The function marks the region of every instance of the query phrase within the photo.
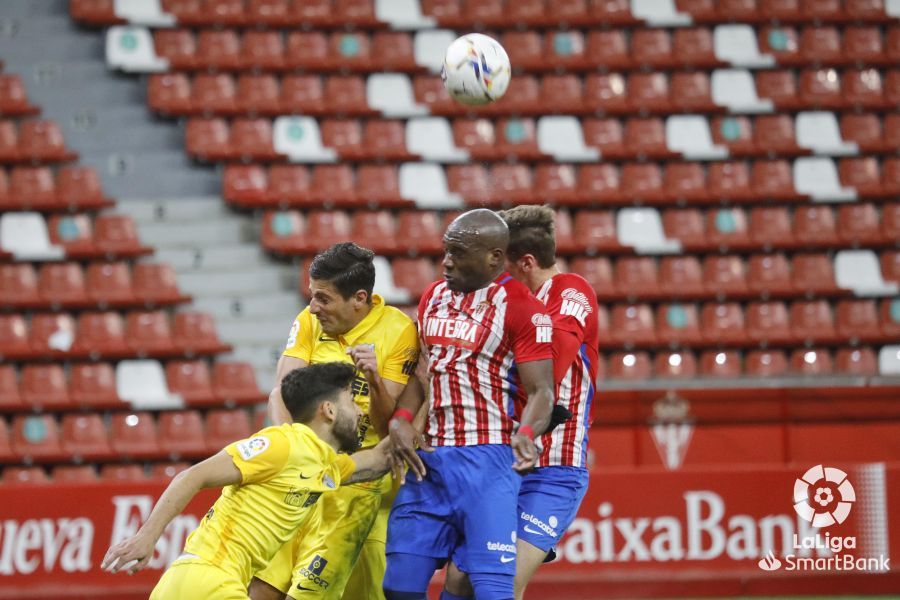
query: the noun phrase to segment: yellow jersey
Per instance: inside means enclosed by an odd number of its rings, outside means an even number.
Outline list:
[[[419,344],[415,323],[399,309],[386,305],[380,295],[374,294],[370,313],[346,334],[334,338],[324,333],[318,320],[306,308],[297,316],[291,329],[284,355],[300,359],[309,364],[332,362],[354,363],[347,351],[349,347],[366,344],[374,345],[379,373],[382,378],[405,385],[416,368]],[[351,388],[355,401],[365,415],[361,420],[359,434],[362,449],[377,445],[380,438],[370,425],[369,412],[370,394],[368,382],[362,372],[358,372]]]
[[[185,544],[185,554],[199,557],[233,574],[248,585],[254,572],[264,567],[306,520],[322,493],[333,491],[354,472],[355,464],[348,455],[338,453],[321,439],[306,425],[295,423],[265,428],[251,437],[231,444],[224,449],[232,458],[242,477],[241,484],[227,486],[196,529],[189,536]]]

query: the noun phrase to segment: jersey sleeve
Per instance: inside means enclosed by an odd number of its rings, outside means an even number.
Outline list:
[[[418,335],[415,325],[411,320],[405,320],[405,324],[396,339],[395,343],[380,369],[382,378],[405,385],[410,377],[415,371],[417,365],[419,344]]]
[[[356,469],[356,464],[350,456],[346,454],[337,454],[333,465],[338,469],[340,476],[340,480],[342,483],[352,476]]]
[[[292,325],[283,355],[303,360],[310,364],[313,348],[313,344],[315,337],[315,333],[311,314],[307,308],[302,311],[295,319]]]
[[[224,451],[232,457],[233,462],[242,475],[242,485],[261,482],[270,479],[282,471],[287,463],[290,451],[290,443],[286,435],[273,426],[263,430],[249,438],[235,442],[227,446]]]
[[[547,301],[547,309],[553,320],[554,329],[568,331],[577,337],[579,344],[585,340],[587,320],[592,313],[597,313],[596,302],[590,298],[596,298],[596,294],[582,278],[570,276],[557,276],[562,278],[558,287],[551,294]]]
[[[510,298],[507,309],[506,324],[510,341],[516,362],[521,363],[538,360],[552,359],[552,339],[553,323],[550,316],[546,312],[546,307],[533,297],[529,295],[523,295],[518,297]]]

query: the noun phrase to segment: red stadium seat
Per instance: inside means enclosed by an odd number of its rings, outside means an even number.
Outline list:
[[[653,345],[657,343],[653,312],[648,304],[633,304],[631,305],[617,305],[613,307],[611,315],[611,341],[617,345],[628,347],[636,345]]]
[[[873,155],[868,157],[848,158],[840,159],[838,169],[841,185],[855,188],[859,195],[865,197],[878,197],[882,195],[882,189],[878,161]]]
[[[357,169],[356,195],[359,204],[366,203],[369,207],[382,206],[408,206],[409,202],[400,196],[399,179],[396,167],[392,165],[368,165],[360,165]]]
[[[800,56],[807,62],[814,64],[833,64],[842,62],[841,36],[837,28],[832,26],[815,26],[804,28],[799,43]]]
[[[18,140],[18,131],[16,125],[11,121],[4,120],[0,122],[0,161],[5,162],[14,162],[19,159]]]
[[[358,120],[345,120],[329,119],[321,122],[321,133],[323,143],[337,151],[343,157],[351,158],[360,156],[363,152],[363,141],[362,126]]]
[[[54,482],[63,483],[74,483],[96,482],[99,478],[98,473],[92,465],[59,465],[52,468],[51,477]]]
[[[879,70],[872,68],[866,69],[845,71],[841,80],[843,91],[843,103],[851,107],[878,108],[885,106],[886,100],[890,101],[889,94],[885,93],[890,89],[888,82],[883,86],[881,74]]]
[[[838,238],[834,214],[829,206],[802,206],[797,208],[794,214],[793,232],[797,241],[807,246],[827,246],[837,244]]]
[[[402,32],[376,32],[373,37],[372,48],[373,64],[386,71],[414,71],[419,69],[415,59],[412,36],[408,33]]]
[[[192,83],[189,77],[184,73],[164,73],[150,75],[147,84],[147,99],[148,105],[152,110],[165,115],[183,115],[188,114],[195,108],[192,99]]]
[[[685,246],[703,246],[707,243],[703,219],[703,213],[698,209],[666,209],[662,215],[663,228],[668,239],[677,239]]]
[[[242,403],[258,403],[263,400],[264,396],[260,391],[252,366],[248,363],[236,362],[219,362],[214,363],[214,391],[220,402],[227,406]]]
[[[654,369],[656,377],[678,379],[695,377],[697,373],[697,363],[695,355],[689,351],[668,351],[656,354]]]
[[[171,479],[179,473],[190,468],[191,464],[187,462],[180,461],[178,462],[174,462],[154,463],[151,468],[151,473],[150,477],[156,479]]]
[[[492,203],[500,204],[504,203],[519,204],[533,197],[534,188],[531,169],[523,164],[496,164],[491,169],[489,181]]]
[[[816,300],[812,301],[803,301],[792,303],[790,310],[790,321],[792,333],[796,339],[800,339],[807,343],[832,341],[835,337],[834,320],[830,304],[824,300]]]
[[[794,27],[778,25],[761,27],[758,34],[760,51],[775,57],[777,64],[787,66],[800,65],[806,62],[800,55],[800,45],[797,31]]]
[[[615,287],[616,287],[612,272],[612,265],[608,257],[577,257],[572,259],[570,266],[570,271],[578,274],[584,277],[598,295],[604,298],[610,298],[615,296],[616,292]]]
[[[688,297],[704,295],[704,288],[700,263],[696,256],[676,256],[672,257],[664,257],[660,259],[659,273],[660,289],[666,295],[674,297]]]
[[[793,373],[806,376],[818,376],[831,374],[833,370],[833,364],[829,351],[822,349],[807,349],[796,349],[791,353],[790,364],[790,368]]]
[[[790,265],[784,254],[755,254],[749,258],[747,277],[747,286],[751,292],[765,297],[770,296],[778,297],[790,294],[793,290],[791,280]]]
[[[157,438],[157,429],[156,424],[151,415],[145,411],[135,413],[116,413],[111,416],[110,423],[110,444],[115,454],[127,458],[147,458],[162,456]]]
[[[671,36],[666,29],[635,29],[631,36],[631,53],[634,61],[643,66],[664,68],[675,64]]]
[[[326,107],[329,112],[340,115],[345,114],[363,114],[371,112],[366,99],[365,83],[362,77],[354,76],[329,76],[325,84],[325,97],[329,99]]]
[[[696,28],[675,29],[673,36],[673,55],[679,65],[694,67],[711,67],[720,64],[715,54],[712,31],[705,27],[694,27]]]
[[[865,152],[881,150],[885,145],[881,120],[878,115],[871,113],[856,114],[850,113],[841,116],[840,123],[840,133],[843,140],[857,144],[861,150]]]
[[[728,256],[707,256],[704,260],[703,266],[704,274],[704,284],[708,293],[720,298],[728,296],[743,295],[747,294],[746,271],[744,261],[738,256],[732,255]]]
[[[72,406],[69,397],[65,372],[60,364],[53,364],[49,365],[25,365],[22,369],[20,387],[22,401],[36,411],[43,410],[66,409]]]
[[[708,196],[707,191],[706,175],[702,164],[695,162],[675,163],[666,164],[662,186],[668,199],[677,202],[684,202],[688,201],[699,202],[706,200]]]
[[[749,118],[744,116],[717,116],[712,118],[710,126],[712,138],[714,144],[727,147],[731,156],[752,155],[756,153],[756,148],[753,141],[754,129]]]
[[[753,302],[748,305],[746,311],[747,335],[752,341],[760,343],[785,343],[793,339],[790,328],[790,323],[787,308],[783,302]]]
[[[107,431],[101,415],[97,413],[88,413],[86,414],[67,414],[63,416],[61,428],[62,432],[61,441],[63,451],[77,460],[93,460],[109,458],[113,455],[109,442]]]
[[[790,163],[785,160],[756,160],[753,165],[751,182],[754,196],[761,198],[767,198],[791,200],[800,198],[794,189],[792,171]]]
[[[327,206],[339,206],[357,204],[355,175],[351,166],[347,164],[337,165],[318,165],[313,168],[311,184],[311,196],[321,201]],[[310,223],[310,231],[315,234],[315,230]]]
[[[391,265],[394,282],[397,287],[407,290],[412,298],[419,298],[427,287],[437,279],[436,271],[433,263],[430,259],[422,257],[418,258],[405,258],[401,257],[393,260]]]
[[[750,170],[745,162],[726,162],[713,163],[709,165],[707,178],[709,195],[713,198],[738,201],[751,198],[755,196],[750,183]]]
[[[115,374],[112,366],[108,363],[84,363],[71,365],[70,370],[69,395],[72,403],[78,406],[82,406],[99,408],[104,407],[115,407],[123,404],[117,393]]]
[[[878,372],[877,358],[874,351],[870,348],[866,347],[860,348],[841,348],[837,350],[835,360],[835,371],[843,375],[864,376],[875,376]]]
[[[508,54],[511,63],[520,68],[529,70],[542,68],[544,64],[544,52],[541,35],[536,31],[513,31],[505,32],[499,40]]]
[[[614,279],[619,292],[624,295],[630,301],[655,297],[660,293],[658,268],[656,260],[651,257],[624,257],[616,260]]]
[[[225,120],[218,118],[212,119],[191,119],[187,122],[185,135],[187,152],[198,159],[210,161],[223,160],[232,156],[229,128]]]
[[[185,29],[159,29],[154,32],[154,44],[156,54],[161,58],[168,60],[171,66],[176,69],[192,68],[196,62],[194,56],[197,51],[196,41],[192,33]]]
[[[125,328],[123,320],[120,314],[113,312],[103,312],[101,313],[84,313],[79,316],[77,329],[78,333],[72,351],[78,354],[93,357],[118,357],[131,354],[125,335]]]
[[[496,129],[497,135],[496,151],[503,156],[517,157],[521,159],[537,158],[542,156],[542,152],[538,149],[534,119],[502,119],[498,121]]]
[[[237,93],[233,76],[226,74],[203,74],[195,75],[192,83],[191,96],[192,110],[197,113],[205,115],[219,114],[224,115],[238,114]]]
[[[12,263],[8,264],[0,264],[0,305],[22,307],[38,305],[40,301],[38,290],[38,280],[33,266],[28,263]]]
[[[585,107],[589,109],[610,114],[621,114],[630,111],[629,97],[625,79],[621,73],[589,73],[585,78],[584,101]],[[585,137],[587,141],[587,131]]]
[[[224,170],[223,181],[223,196],[228,202],[243,205],[260,205],[265,204],[268,184],[268,176],[264,167],[260,165],[227,165]],[[303,167],[299,169],[306,171]]]
[[[102,305],[127,305],[135,302],[136,298],[132,290],[131,274],[126,263],[118,262],[116,263],[91,263],[88,267],[86,276],[88,297],[90,301]]]
[[[276,160],[282,156],[275,151],[273,143],[272,122],[267,119],[236,119],[232,124],[230,133],[231,147],[234,152],[244,160]]]
[[[541,85],[541,102],[545,110],[549,112],[570,113],[579,113],[584,107],[583,99],[582,80],[575,75],[547,75],[542,78]]]
[[[582,124],[583,133],[586,144],[598,148],[603,156],[608,158],[628,156],[629,152],[625,146],[623,125],[619,119],[610,118],[608,119],[585,119]]]
[[[42,467],[8,467],[3,470],[3,478],[2,480],[5,485],[20,485],[49,484],[51,481]]]
[[[666,141],[665,126],[662,119],[656,118],[633,118],[627,120],[625,127],[625,145],[628,151],[640,157],[665,157],[670,155]]]
[[[616,379],[636,381],[645,381],[652,377],[653,372],[650,358],[647,352],[617,352],[610,355],[609,368],[609,379]]]
[[[671,75],[670,97],[672,105],[679,111],[708,112],[717,110],[717,105],[713,102],[708,74],[701,72],[676,72]]]
[[[39,293],[42,303],[52,307],[85,305],[88,301],[88,297],[85,284],[84,274],[78,264],[72,263],[56,263],[43,265],[40,270],[39,281]]]
[[[47,120],[40,120],[36,121],[27,121],[20,124],[18,145],[20,157],[24,159],[46,161],[63,161],[75,159],[77,155],[66,148],[61,129],[55,121]]]
[[[133,282],[133,291],[137,300],[149,305],[156,304],[169,304],[183,301],[188,298],[182,295],[178,288],[174,270],[166,264],[138,263],[134,265]]]
[[[755,73],[755,82],[757,93],[760,98],[771,100],[777,108],[782,109],[796,108],[805,104],[801,100],[796,77],[793,71],[785,70],[764,70]]]
[[[882,223],[882,235],[885,240],[893,240],[900,239],[900,204],[895,203],[883,205],[881,221]]]
[[[656,113],[668,112],[672,107],[670,101],[669,80],[667,74],[660,72],[653,72],[649,73],[634,73],[629,76],[627,82],[628,94],[632,110],[636,112],[647,113],[647,112]]]
[[[0,365],[0,412],[24,410],[26,406],[23,402],[20,395],[16,371],[11,364]],[[5,422],[1,422],[0,427],[5,427]],[[1,438],[0,444],[2,444],[5,438]],[[0,449],[0,457],[2,457],[2,449]]]
[[[266,191],[266,195],[269,201],[281,205],[288,205],[305,203],[311,201],[311,177],[307,167],[300,165],[273,165],[269,171],[268,185]]]
[[[859,64],[877,64],[885,62],[886,56],[881,32],[877,27],[865,26],[851,26],[843,29],[843,58],[847,61]]]
[[[13,419],[11,440],[13,452],[23,461],[53,461],[60,460],[65,456],[60,444],[58,424],[51,415],[46,415],[17,416]]]
[[[41,110],[32,105],[28,100],[26,89],[22,82],[21,76],[17,74],[0,74],[0,114],[5,115],[19,115],[36,114]]]
[[[372,250],[378,254],[390,254],[402,249],[396,239],[398,234],[392,213],[385,211],[357,211],[353,216],[350,239],[356,240],[361,245]]]
[[[207,68],[233,70],[241,67],[241,45],[239,36],[235,30],[213,30],[209,29],[200,31],[197,37],[197,46],[194,60],[197,66]]]
[[[193,361],[171,361],[166,364],[166,378],[169,391],[181,395],[185,402],[192,406],[214,404],[218,403],[212,387],[212,378],[207,364],[202,361],[197,360]]]
[[[7,360],[12,357],[27,356],[31,354],[31,350],[28,338],[28,328],[24,317],[20,314],[0,314],[0,356]]]
[[[187,355],[209,353],[214,353],[227,351],[231,348],[219,340],[214,321],[210,314],[190,311],[177,313],[174,317],[172,338],[175,345],[181,352]]]
[[[706,303],[701,310],[701,331],[706,341],[719,344],[742,344],[748,339],[745,330],[744,315],[739,304],[732,302],[726,303]]]
[[[282,112],[289,114],[320,114],[324,111],[326,104],[324,87],[322,78],[316,75],[286,75],[281,82],[280,95],[279,99]]]
[[[162,311],[136,311],[128,314],[126,319],[127,335],[128,342],[133,352],[141,356],[160,355],[170,355],[176,350],[172,337],[168,316]]]
[[[580,166],[578,172],[578,197],[583,204],[602,204],[606,202],[616,202],[620,197],[620,185],[619,170],[615,165],[607,163],[589,164]]]
[[[793,118],[789,115],[779,114],[777,115],[761,115],[756,118],[754,134],[754,141],[757,148],[768,153],[773,153],[783,155],[793,155],[806,153],[797,143]]]
[[[693,304],[670,304],[658,306],[656,312],[656,328],[660,340],[671,346],[674,344],[691,345],[702,343],[703,337],[699,325],[699,318],[697,306]]]
[[[787,208],[782,206],[774,206],[770,207],[761,207],[753,208],[750,213],[750,234],[752,242],[766,248],[793,242],[792,222]]]
[[[126,255],[143,254],[147,250],[140,243],[135,224],[131,217],[126,215],[104,214],[96,218],[94,224],[94,243],[98,249],[110,255]]]
[[[56,192],[57,202],[73,208],[79,208],[83,209],[103,207],[110,203],[104,196],[98,174],[93,168],[82,166],[67,166],[61,168],[57,173]]]
[[[882,238],[880,230],[881,220],[875,205],[866,203],[853,203],[840,206],[837,219],[838,225],[838,235],[841,241],[855,246],[862,245],[878,244]]]
[[[900,251],[896,250],[890,250],[882,253],[880,262],[883,278],[888,281],[893,281],[900,282]]]
[[[578,197],[575,166],[568,164],[541,164],[536,167],[534,172],[535,184],[535,192],[542,201],[554,204],[575,204]]]
[[[788,369],[788,361],[786,356],[782,350],[754,350],[747,354],[745,360],[745,368],[747,375],[758,377],[775,377],[784,375]]]
[[[23,208],[42,209],[62,208],[57,200],[56,187],[52,171],[46,167],[16,167],[11,170],[10,183],[10,196],[16,200],[17,205]]]
[[[251,114],[279,114],[281,110],[280,93],[278,81],[274,75],[268,74],[260,75],[242,75],[238,80],[235,100],[238,108],[241,112]]]
[[[258,69],[264,71],[281,69],[285,64],[285,48],[281,33],[276,31],[251,31],[244,32],[242,37],[241,62],[245,68]]]
[[[158,439],[161,451],[172,459],[175,460],[181,457],[195,457],[204,456],[207,452],[202,418],[197,410],[162,412],[159,419]]]
[[[722,351],[717,350],[703,352],[700,357],[700,372],[702,376],[718,378],[729,378],[740,377],[742,374],[742,359],[740,353],[733,351]]]
[[[106,464],[101,467],[100,474],[100,480],[112,482],[129,482],[142,481],[147,479],[146,473],[140,465],[132,464]]]
[[[616,232],[614,215],[611,211],[593,210],[586,210],[577,212],[574,222],[574,229],[571,237],[572,243],[581,248],[590,256],[607,249],[618,247],[619,243]],[[557,236],[562,237],[561,233],[558,229]]]
[[[723,248],[733,248],[749,245],[749,232],[747,218],[745,211],[739,208],[723,208],[706,212],[706,229],[707,243],[717,244]]]
[[[371,120],[366,123],[364,133],[365,142],[364,146],[368,154],[373,155],[378,158],[393,159],[403,159],[411,156],[407,150],[405,130],[402,122],[398,121],[376,120]]]
[[[330,35],[329,53],[332,60],[341,66],[342,70],[357,71],[363,71],[370,70],[373,66],[370,41],[368,34],[348,32],[341,32]]]
[[[290,31],[287,35],[285,58],[286,64],[294,68],[313,68],[330,63],[328,40],[325,34],[319,31]]]
[[[900,339],[900,302],[896,299],[883,299],[880,304],[880,315],[881,335],[883,339],[892,340]]]
[[[32,351],[44,355],[60,356],[68,354],[72,348],[70,346],[75,330],[74,321],[71,315],[63,313],[55,314],[35,314],[32,318],[29,339]]]
[[[410,252],[414,254],[439,254],[442,249],[442,234],[437,216],[434,212],[418,211],[404,211],[398,214],[397,230],[402,233],[403,246]]]
[[[233,410],[211,410],[206,417],[206,443],[207,453],[211,454],[219,451],[229,444],[249,437],[253,433],[247,412],[241,408]]]
[[[889,337],[891,332],[885,330],[879,322],[878,308],[873,300],[865,299],[857,299],[853,300],[842,300],[837,303],[836,328],[837,334],[841,339],[846,340],[854,344],[871,341],[876,342],[885,338],[896,339],[896,337]]]

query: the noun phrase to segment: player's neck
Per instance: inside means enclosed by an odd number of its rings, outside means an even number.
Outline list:
[[[538,269],[532,272],[529,278],[529,287],[533,293],[537,293],[546,282],[554,276],[561,273],[555,264],[552,267],[544,269]]]
[[[336,452],[340,450],[340,445],[329,424],[318,419],[314,419],[306,424],[316,435],[321,440],[333,448]]]

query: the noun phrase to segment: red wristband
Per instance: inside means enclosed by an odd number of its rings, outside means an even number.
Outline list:
[[[534,432],[531,426],[526,424],[519,427],[516,434],[526,436],[530,439],[534,440]]]
[[[392,415],[391,420],[398,419],[396,418],[402,419],[408,422],[408,423],[412,423],[414,416],[412,412],[402,407],[398,407]]]

